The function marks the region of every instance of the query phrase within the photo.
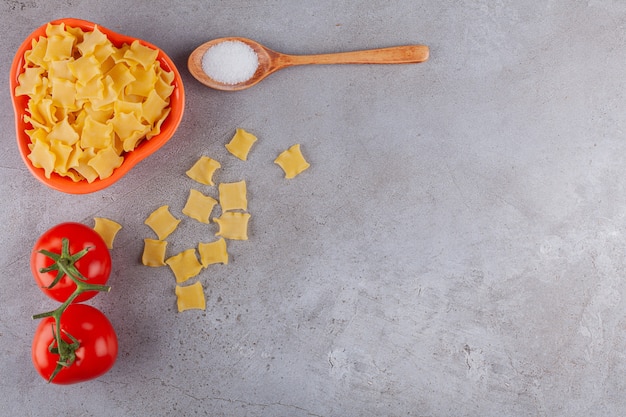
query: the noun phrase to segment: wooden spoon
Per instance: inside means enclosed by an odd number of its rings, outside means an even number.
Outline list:
[[[236,91],[248,88],[256,84],[271,74],[281,69],[292,66],[314,64],[394,64],[417,63],[426,61],[429,56],[429,47],[424,45],[415,45],[399,46],[377,49],[338,53],[307,55],[289,55],[274,51],[250,39],[238,37],[227,37],[212,40],[201,45],[192,52],[188,60],[188,68],[190,72],[198,81],[211,88],[228,91]],[[213,46],[225,41],[240,41],[250,46],[257,54],[259,64],[255,73],[250,79],[236,84],[228,84],[216,81],[205,73],[202,66],[202,59],[206,51]]]

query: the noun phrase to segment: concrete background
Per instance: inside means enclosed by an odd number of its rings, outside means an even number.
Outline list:
[[[1,1],[2,36],[0,61],[3,141],[0,147],[0,219],[2,286],[0,293],[0,414],[10,416],[468,416],[622,416],[626,410],[626,316],[625,311],[626,223],[626,101],[626,2],[616,0],[564,1],[295,1]],[[48,189],[30,175],[17,153],[7,74],[15,51],[29,33],[47,21],[62,17],[79,17],[156,44],[173,58],[183,76],[187,94],[185,118],[172,141],[114,186],[94,194],[74,197]],[[46,385],[30,364],[30,342],[37,323],[29,317],[54,305],[35,287],[29,271],[29,252],[35,239],[48,228],[65,220],[92,224],[94,216],[108,217],[124,225],[113,248],[112,292],[90,302],[108,315],[119,333],[120,354],[114,369],[97,380],[73,386]],[[155,207],[168,203],[178,218],[192,182],[183,174],[203,153],[222,162],[217,182],[247,180],[252,217],[249,241],[230,243],[231,264],[207,269],[197,278],[205,287],[207,310],[176,313],[173,274],[168,270],[141,266],[142,238],[153,236],[143,221]],[[431,60],[421,65],[301,67],[280,71],[252,89],[232,94],[206,89],[188,74],[185,61],[193,49],[204,41],[227,35],[251,37],[280,52],[319,53],[419,43],[431,46]],[[289,182],[272,162],[277,153],[299,142],[312,168]],[[187,219],[169,240],[171,254],[211,238],[216,229]],[[247,163],[231,158],[223,146],[239,126],[259,137]]]

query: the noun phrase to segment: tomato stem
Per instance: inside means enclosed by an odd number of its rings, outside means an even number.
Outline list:
[[[93,284],[86,282],[88,278],[84,277],[76,267],[75,263],[87,253],[90,247],[87,247],[75,254],[70,254],[69,245],[69,240],[63,237],[61,255],[44,250],[39,252],[49,257],[55,261],[52,265],[46,268],[42,268],[40,272],[58,271],[57,278],[46,288],[50,288],[57,284],[65,274],[75,283],[76,288],[72,294],[60,305],[56,309],[43,313],[33,315],[33,319],[41,319],[47,317],[53,317],[55,321],[55,325],[52,330],[55,341],[49,347],[49,352],[58,353],[59,357],[56,367],[48,381],[51,382],[56,375],[65,367],[70,367],[75,360],[75,352],[80,345],[79,341],[70,334],[62,330],[60,326],[61,318],[62,314],[73,301],[81,294],[88,291],[95,291],[106,292],[110,291],[110,287],[105,285]],[[61,333],[63,332],[73,343],[69,343],[62,338]]]

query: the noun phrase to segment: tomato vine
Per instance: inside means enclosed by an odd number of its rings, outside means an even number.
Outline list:
[[[54,262],[50,267],[40,269],[40,273],[57,271],[57,275],[55,279],[47,288],[52,288],[60,281],[63,276],[69,277],[77,287],[72,294],[58,307],[51,311],[34,315],[32,319],[42,319],[48,317],[52,317],[56,323],[53,329],[54,342],[50,345],[48,349],[51,353],[60,355],[56,367],[47,382],[51,382],[63,368],[71,366],[74,362],[76,358],[75,352],[80,345],[78,340],[72,335],[66,332],[61,329],[61,317],[63,313],[72,302],[81,294],[88,291],[109,292],[111,288],[107,285],[93,284],[88,283],[86,278],[80,272],[76,267],[76,262],[84,256],[91,248],[87,247],[75,254],[71,254],[69,248],[69,239],[62,237],[62,247],[60,255],[47,250],[40,250],[39,252],[52,259]],[[69,343],[63,339],[62,333],[73,342]]]

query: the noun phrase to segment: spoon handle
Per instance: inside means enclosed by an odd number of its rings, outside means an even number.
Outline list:
[[[429,48],[425,45],[408,45],[404,46],[400,46],[376,49],[357,51],[335,53],[307,55],[282,55],[282,66],[317,64],[395,64],[418,63],[428,60],[429,54]]]

